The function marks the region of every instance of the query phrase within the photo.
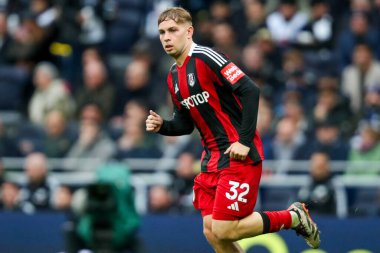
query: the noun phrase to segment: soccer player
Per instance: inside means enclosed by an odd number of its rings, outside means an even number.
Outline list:
[[[190,134],[195,126],[200,133],[204,150],[202,155],[201,172],[194,180],[194,206],[201,211],[203,219],[204,234],[216,253],[225,253],[244,252],[235,241],[240,239],[278,231],[282,229],[293,229],[302,236],[312,248],[318,248],[320,244],[319,230],[303,204],[297,202],[292,204],[288,210],[274,211],[254,212],[262,170],[263,151],[260,138],[256,130],[259,96],[259,88],[239,68],[224,55],[209,48],[194,43],[192,39],[193,33],[192,18],[188,11],[179,7],[172,7],[161,13],[158,19],[158,28],[162,45],[166,53],[175,59],[175,63],[171,68],[167,78],[168,86],[174,106],[174,112],[172,120],[165,120],[152,110],[146,120],[146,131],[174,136]]]

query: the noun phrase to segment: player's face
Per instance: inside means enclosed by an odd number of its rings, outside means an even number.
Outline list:
[[[180,24],[176,23],[173,19],[167,19],[159,24],[159,28],[160,40],[166,53],[176,59],[180,57],[185,51],[188,44],[191,39],[192,33],[192,26],[186,23]]]

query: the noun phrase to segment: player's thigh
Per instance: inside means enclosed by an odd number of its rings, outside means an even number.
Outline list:
[[[213,238],[212,229],[212,216],[211,214],[209,215],[205,215],[203,218],[203,233],[208,240]]]
[[[213,219],[218,220],[238,220],[250,215],[253,211],[256,203],[262,170],[262,163],[260,162],[253,165],[247,165],[239,167],[226,168],[220,173],[215,199],[213,214]]]

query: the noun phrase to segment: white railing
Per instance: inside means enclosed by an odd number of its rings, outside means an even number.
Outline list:
[[[175,167],[176,159],[127,159],[121,162],[127,164],[132,173],[131,183],[135,189],[136,197],[136,207],[141,214],[147,212],[148,196],[148,189],[153,185],[170,185],[172,181],[172,177],[170,173]],[[355,166],[362,167],[370,171],[370,173],[377,172],[379,173],[368,176],[352,176],[344,175],[345,169],[349,164],[345,161],[331,162],[331,169],[336,175],[333,182],[337,200],[337,216],[344,219],[348,214],[348,199],[346,187],[376,187],[380,189],[380,162],[356,162]],[[283,161],[264,161],[264,175],[261,181],[261,185],[266,186],[295,187],[300,188],[309,184],[310,180],[309,174],[309,161],[286,161],[287,171],[280,167]],[[95,166],[93,170],[81,170],[70,168],[56,170],[55,168],[62,168],[62,164],[68,163],[69,159],[48,159],[50,174],[62,184],[67,185],[85,185],[95,181]],[[26,179],[22,169],[24,163],[24,159],[16,158],[3,158],[2,160],[7,172],[7,176],[11,180],[17,182],[21,182]],[[97,166],[105,162],[95,158],[90,160]]]
[[[129,167],[131,171],[140,170],[174,170],[176,159],[170,158],[157,159],[141,158],[132,158],[123,160]],[[268,160],[264,160],[264,169],[269,170],[274,173],[304,172],[309,172],[310,162],[306,160],[302,161],[298,161],[288,160],[284,161]],[[376,172],[380,174],[380,157],[378,161],[357,161],[353,162],[343,161],[333,161],[330,163],[331,171],[335,173],[344,173],[348,166],[366,170],[369,173],[374,173]],[[104,163],[104,160],[93,158],[82,158],[78,159],[66,158],[61,159],[49,159],[48,162],[50,168],[62,168],[62,164],[69,164],[76,161],[90,161],[98,165]],[[3,163],[8,170],[21,169],[24,164],[24,158],[2,158]],[[286,170],[282,171],[285,163],[286,167]],[[72,168],[68,167],[64,169],[70,170]]]

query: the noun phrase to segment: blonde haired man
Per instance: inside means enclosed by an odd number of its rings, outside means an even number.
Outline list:
[[[291,228],[303,236],[308,244],[314,248],[318,248],[320,243],[319,232],[316,225],[311,219],[305,206],[300,203],[293,203],[289,209],[275,212],[253,212],[257,197],[262,168],[263,152],[260,138],[256,130],[259,96],[259,88],[239,68],[224,55],[206,47],[195,44],[192,39],[193,34],[192,17],[185,9],[178,7],[173,7],[162,12],[158,19],[158,28],[162,45],[166,53],[176,60],[168,75],[167,82],[174,106],[174,112],[172,120],[163,120],[161,116],[151,110],[146,122],[146,131],[167,135],[179,135],[190,134],[195,126],[201,134],[204,150],[202,156],[202,172],[194,179],[194,206],[201,211],[203,217],[204,233],[208,241],[217,253],[223,253],[244,252],[235,241],[240,239]]]

